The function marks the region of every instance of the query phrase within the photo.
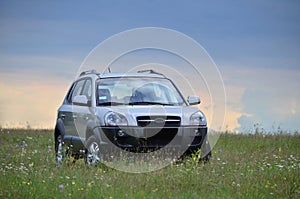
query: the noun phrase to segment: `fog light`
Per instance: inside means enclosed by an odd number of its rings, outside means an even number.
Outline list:
[[[119,130],[117,134],[119,136],[117,137],[121,137],[125,136],[125,133],[121,130]]]

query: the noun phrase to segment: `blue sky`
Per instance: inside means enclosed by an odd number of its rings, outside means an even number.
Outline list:
[[[48,102],[50,107],[54,109],[60,104],[68,86],[74,77],[80,64],[91,50],[102,41],[115,34],[129,29],[149,26],[169,28],[179,31],[193,38],[204,47],[216,63],[224,79],[228,100],[228,117],[232,119],[228,128],[243,131],[250,131],[254,123],[259,123],[264,129],[271,129],[278,126],[291,131],[300,129],[299,87],[300,69],[300,2],[295,0],[285,1],[274,0],[256,1],[153,1],[91,1],[87,2],[73,1],[0,1],[0,97],[0,125],[29,121],[33,125],[52,126],[48,123],[55,120],[55,112],[49,110],[46,116],[41,119],[27,116],[26,111],[23,107],[32,103],[38,103],[36,98],[24,97],[24,104],[19,106],[12,114],[9,108],[16,97],[22,93],[37,92],[33,89],[35,85],[45,91],[38,95],[44,102]],[[43,99],[51,91],[53,100]],[[33,110],[38,114],[45,108],[37,107]],[[18,111],[23,109],[21,116],[14,118]],[[61,89],[55,93],[55,88]]]

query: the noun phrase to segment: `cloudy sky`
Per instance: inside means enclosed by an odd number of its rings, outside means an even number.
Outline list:
[[[112,35],[129,29],[145,27],[161,27],[175,30],[183,33],[192,38],[204,47],[218,67],[224,81],[227,99],[226,114],[224,129],[242,132],[249,132],[254,131],[254,124],[259,124],[259,128],[275,132],[279,128],[290,131],[300,130],[300,2],[296,0],[232,1],[163,1],[152,0],[148,1],[90,1],[86,3],[79,1],[0,1],[0,123],[2,127],[29,125],[39,128],[43,127],[50,128],[54,127],[57,109],[61,103],[82,62],[94,47]]]

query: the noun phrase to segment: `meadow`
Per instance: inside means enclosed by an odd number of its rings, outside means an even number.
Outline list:
[[[209,163],[197,162],[197,155],[170,165],[160,170],[148,173],[135,174],[118,171],[101,165],[96,167],[85,165],[82,159],[75,163],[67,162],[60,166],[56,164],[55,160],[53,134],[52,130],[14,130],[2,129],[0,133],[0,157],[1,161],[0,172],[0,198],[109,198],[241,198],[300,198],[300,134],[290,135],[286,134],[266,135],[258,133],[253,135],[236,134],[222,134],[213,150],[213,158]]]

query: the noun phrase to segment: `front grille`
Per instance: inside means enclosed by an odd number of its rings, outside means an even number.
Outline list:
[[[181,123],[181,118],[177,116],[139,116],[135,119],[137,119],[137,122],[138,126],[143,127],[179,127]]]

